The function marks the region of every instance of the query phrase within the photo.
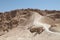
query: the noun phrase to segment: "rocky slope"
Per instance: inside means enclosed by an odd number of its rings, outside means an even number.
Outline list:
[[[41,33],[43,34],[38,34],[38,35],[34,37],[34,35],[33,37],[34,33],[32,33],[26,28],[28,28],[28,24],[29,26],[32,21],[31,18],[32,13],[30,12],[37,12],[43,16],[46,16],[52,18],[55,22],[59,24],[58,27],[60,26],[60,11],[52,10],[45,10],[33,9],[27,8],[29,9],[21,9],[13,10],[8,12],[0,13],[0,39],[3,40],[60,40],[59,36],[60,37],[59,35],[49,34],[45,32]],[[27,25],[27,26],[26,27],[26,25]],[[55,27],[55,29],[56,29],[56,28]],[[57,27],[57,29],[58,29],[58,28]]]

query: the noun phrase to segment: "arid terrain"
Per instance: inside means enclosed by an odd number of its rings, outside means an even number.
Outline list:
[[[0,15],[0,40],[60,40],[60,35],[57,35],[49,33],[45,31],[40,34],[37,34],[35,37],[33,32],[32,34],[28,28],[32,25],[33,20],[31,20],[32,12],[36,12],[43,16],[45,16],[49,17],[54,20],[57,25],[57,27],[53,28],[52,27],[52,31],[60,32],[60,11],[54,10],[45,10],[33,9],[27,8],[29,9],[19,9],[13,10],[6,12],[1,12]],[[53,29],[54,29],[54,30],[53,31]]]

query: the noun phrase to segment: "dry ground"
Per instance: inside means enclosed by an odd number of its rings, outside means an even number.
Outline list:
[[[21,29],[18,25],[18,27],[13,29],[9,32],[2,36],[0,36],[0,40],[60,40],[60,35],[51,34],[44,31],[43,33],[39,34],[38,33],[35,37],[33,32],[32,34],[29,30],[22,28]]]

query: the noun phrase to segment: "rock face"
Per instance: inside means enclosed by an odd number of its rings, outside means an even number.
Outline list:
[[[27,8],[29,9],[22,9],[18,10],[20,9],[16,10],[13,10],[8,12],[0,13],[0,36],[3,36],[3,33],[5,36],[6,33],[10,33],[10,30],[13,30],[14,28],[18,28],[18,24],[20,29],[22,28],[25,28],[25,26],[29,24],[32,20],[31,19],[32,13],[30,12],[38,12],[40,15],[49,17],[55,20],[57,24],[59,22],[60,24],[59,20],[60,22],[60,11],[52,10],[45,10],[33,9]],[[59,21],[57,21],[58,19]],[[23,27],[21,27],[22,25]]]

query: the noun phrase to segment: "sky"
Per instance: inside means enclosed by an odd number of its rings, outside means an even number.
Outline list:
[[[20,9],[25,8],[23,9],[27,8],[31,8],[43,10],[47,9],[48,10],[60,10],[60,0],[0,0],[0,12],[10,11],[11,10]]]

